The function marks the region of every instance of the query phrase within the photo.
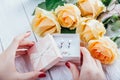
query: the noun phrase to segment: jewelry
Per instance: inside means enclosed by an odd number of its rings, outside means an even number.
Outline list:
[[[71,45],[71,41],[73,40],[69,40],[68,43],[68,47],[69,49]]]
[[[64,40],[62,39],[60,44],[60,48],[62,48],[64,43]]]

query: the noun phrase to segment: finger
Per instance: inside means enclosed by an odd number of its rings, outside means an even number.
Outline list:
[[[101,62],[97,59],[95,59],[96,65],[97,65],[99,69],[103,70],[102,67]]]
[[[25,73],[21,73],[18,75],[18,79],[21,80],[34,80],[38,78],[42,78],[47,76],[46,75],[44,72],[32,71],[34,72]]]
[[[80,48],[81,52],[82,56],[83,54],[83,63],[86,63],[87,64],[92,62],[92,58],[89,51],[85,48],[83,47]]]
[[[15,57],[15,54],[18,47],[20,43],[21,41],[22,43],[22,39],[23,40],[29,36],[30,36],[30,32],[23,34],[15,38],[14,39],[12,43],[10,45],[6,50],[6,53],[12,54],[9,56],[14,57]]]
[[[35,42],[33,41],[27,40],[25,40],[21,42],[18,48],[20,49],[23,48],[28,49],[32,46],[33,46]]]
[[[26,54],[27,54],[27,51],[17,51],[16,53],[16,57]]]
[[[29,49],[33,46],[19,46],[18,49]]]
[[[81,48],[81,52],[83,56],[82,68],[90,66],[89,67],[91,68],[93,65],[95,70],[97,67],[96,63],[92,56],[91,57],[90,53],[86,48],[82,47]]]
[[[103,70],[101,62],[97,59],[95,59],[96,65],[98,66],[98,70],[102,73],[104,79],[102,80],[107,80],[105,78],[105,74]]]
[[[67,62],[65,65],[69,68],[73,76],[74,80],[78,80],[79,78],[80,73],[78,72],[80,72],[75,64],[71,63],[72,62]]]
[[[83,55],[80,51],[80,57],[81,55],[80,62],[80,67],[83,63]]]

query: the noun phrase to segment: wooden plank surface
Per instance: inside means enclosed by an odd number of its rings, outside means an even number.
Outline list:
[[[32,31],[28,20],[26,14],[24,10],[24,8],[20,0],[1,0],[2,3],[0,3],[0,35],[1,41],[3,45],[3,48],[6,49],[11,42],[15,36],[26,32],[27,31]],[[24,58],[20,57],[21,58],[17,58],[16,61],[16,66],[18,71],[23,72],[27,72],[30,70],[26,68],[29,68],[27,67],[26,67],[25,63]],[[47,77],[42,79],[39,80],[51,80],[51,79],[48,72],[47,73]],[[29,39],[35,41],[35,38],[33,34],[32,33]]]
[[[118,57],[115,62],[111,65],[103,65],[103,68],[107,78],[107,80],[120,80],[120,57]],[[120,56],[120,51],[119,54]]]
[[[56,66],[50,69],[51,77],[52,75],[52,80],[73,80],[72,75],[69,69],[64,65],[62,66]]]
[[[32,20],[34,16],[32,15],[35,9],[38,4],[44,1],[45,0],[21,0],[21,2],[23,6],[25,12],[30,25],[31,25]],[[35,37],[37,40],[41,38],[35,34]]]
[[[1,41],[1,38],[0,40],[0,55],[2,53],[3,49]]]
[[[31,25],[31,21],[33,17],[32,15],[34,11],[34,10],[38,4],[39,3],[43,2],[45,0],[21,0],[22,3],[27,17]]]
[[[0,5],[0,35],[3,46],[5,48],[9,45],[13,38],[15,36],[19,34],[25,33],[27,31],[31,31],[31,29],[27,19],[21,3],[19,0],[13,0],[15,1],[11,0],[7,1],[9,0],[3,0],[1,1],[2,3]],[[35,41],[34,36],[33,38],[33,33],[30,38],[30,39]]]

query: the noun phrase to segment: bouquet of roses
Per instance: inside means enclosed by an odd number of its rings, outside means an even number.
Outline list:
[[[80,39],[82,44],[88,49],[93,57],[100,60],[102,64],[111,64],[117,59],[118,55],[118,48],[116,44],[116,43],[120,46],[119,41],[120,43],[119,34],[115,34],[116,35],[112,36],[107,35],[109,31],[108,32],[108,28],[113,31],[118,31],[117,33],[119,32],[120,25],[120,17],[119,19],[120,13],[118,13],[117,17],[115,16],[114,18],[114,14],[108,17],[105,17],[106,15],[103,14],[109,13],[110,15],[111,11],[111,7],[114,5],[119,5],[119,0],[118,1],[114,0],[47,0],[44,2],[40,3],[33,13],[34,17],[32,21],[32,28],[33,30],[38,36],[42,37],[48,34],[60,33],[58,34],[66,33],[71,34],[69,33],[79,34]],[[113,27],[108,27],[111,26]],[[108,36],[110,37],[105,37]],[[118,12],[120,12],[119,10]],[[104,19],[103,18],[104,15]],[[110,32],[109,34],[111,34]],[[114,41],[116,42],[113,42]]]

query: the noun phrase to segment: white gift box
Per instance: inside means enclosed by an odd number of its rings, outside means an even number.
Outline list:
[[[58,64],[59,65],[63,64],[68,61],[78,64],[80,64],[80,39],[78,34],[54,34],[53,37],[55,41],[56,42],[62,56],[62,58]]]
[[[30,58],[32,66],[33,64],[33,69],[36,70],[38,70],[45,71],[49,69],[55,65],[61,65],[68,61],[70,61],[76,63],[80,63],[80,44],[79,35],[75,34],[61,34],[49,35],[49,34],[36,43],[35,44],[28,52],[29,55],[30,53]]]

